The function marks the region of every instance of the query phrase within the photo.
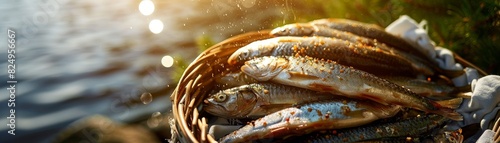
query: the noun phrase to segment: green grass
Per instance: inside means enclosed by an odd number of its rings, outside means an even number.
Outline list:
[[[291,23],[304,22],[325,18],[345,18],[378,25],[385,27],[397,19],[402,15],[407,15],[419,22],[425,19],[427,22],[428,33],[431,39],[439,46],[450,49],[465,59],[481,68],[490,74],[500,75],[500,42],[499,38],[500,30],[500,1],[496,0],[443,0],[437,1],[407,0],[310,0],[300,1],[281,0],[271,2],[276,6],[271,8],[277,8],[283,13],[283,17],[274,17],[274,21],[268,24],[261,25],[261,27],[273,28]],[[195,39],[200,52],[215,44],[212,38],[208,36],[202,35]]]
[[[369,23],[373,23],[385,27],[397,19],[402,15],[408,15],[418,22],[424,19],[427,20],[429,37],[439,46],[448,48],[472,63],[477,65],[486,71],[491,74],[500,74],[500,50],[498,37],[500,33],[500,1],[494,0],[475,1],[473,0],[452,0],[430,1],[406,0],[393,0],[389,1],[381,0],[335,0],[331,1],[317,0],[310,0],[308,1],[296,1],[291,4],[291,8],[285,11],[292,11],[293,16],[286,17],[287,23],[304,22],[322,18],[346,18]]]

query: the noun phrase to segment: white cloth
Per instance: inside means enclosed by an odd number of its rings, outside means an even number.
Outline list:
[[[408,16],[404,15],[397,20],[390,24],[385,30],[389,33],[401,37],[410,43],[417,45],[421,48],[420,50],[427,54],[437,62],[440,68],[448,70],[465,70],[465,74],[461,76],[451,79],[456,87],[471,85],[472,93],[472,97],[463,101],[461,105],[456,111],[464,116],[464,120],[459,122],[454,122],[448,125],[447,124],[448,129],[454,130],[467,125],[475,123],[480,123],[482,130],[487,130],[489,126],[500,111],[500,76],[495,75],[491,75],[483,77],[478,80],[479,75],[476,69],[468,68],[463,69],[462,65],[456,63],[452,52],[447,49],[440,47],[435,47],[434,43],[428,36],[424,27],[426,22],[424,21],[419,25],[412,19]],[[488,132],[484,132],[483,135],[486,139],[492,133]]]
[[[424,29],[426,22],[425,20],[418,24],[411,17],[404,15],[386,27],[385,31],[394,35],[399,36],[408,42],[414,45],[416,45],[421,49],[417,49],[427,54],[427,56],[433,59],[437,62],[439,67],[446,70],[464,70],[461,64],[455,62],[453,54],[450,50],[440,47],[436,47],[433,41],[429,37],[426,30]],[[467,77],[467,75],[463,75],[452,79],[456,87],[464,86],[471,81],[474,77]],[[470,74],[475,74],[471,72],[478,72],[476,71],[469,71]]]
[[[423,53],[426,53],[429,57],[433,58],[436,56],[436,52],[434,49],[434,45],[432,41],[430,39],[426,31],[423,27],[424,27],[426,22],[424,21],[419,25],[417,24],[415,20],[406,15],[404,15],[386,27],[385,31],[394,35],[399,36],[408,42],[412,44],[416,44],[421,47],[420,51],[423,51]]]
[[[494,139],[493,139],[495,132],[494,132],[491,130],[486,130],[480,137],[477,141],[477,143],[494,143]]]
[[[491,122],[493,121],[496,115],[500,109],[500,76],[494,75],[489,75],[473,81],[471,87],[473,95],[470,99],[466,99],[456,111],[464,116],[464,120],[458,123],[459,126],[463,126],[475,123],[480,123],[483,130],[486,130]]]

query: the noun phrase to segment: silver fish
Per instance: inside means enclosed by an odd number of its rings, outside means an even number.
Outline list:
[[[323,25],[316,25],[309,23],[293,23],[295,24],[290,24],[279,27],[276,28],[271,31],[271,34],[277,36],[318,36],[331,37],[349,41],[351,42],[358,43],[358,42],[366,45],[375,47],[381,45],[380,49],[381,48],[384,48],[386,50],[390,50],[389,48],[385,46],[385,44],[377,42],[376,40],[356,35],[349,32],[333,29]]]
[[[270,56],[309,56],[321,59],[327,59],[336,61],[342,64],[351,66],[372,73],[379,73],[386,74],[397,73],[407,75],[407,74],[420,75],[418,74],[430,75],[434,75],[434,70],[423,63],[416,61],[409,60],[401,56],[379,48],[376,48],[361,44],[358,44],[345,40],[327,37],[301,37],[285,36],[283,37],[278,37],[257,41],[243,47],[234,52],[228,59],[228,63],[234,65],[246,61],[255,57]]]
[[[320,130],[331,129],[337,129],[353,127],[367,124],[373,121],[394,116],[401,108],[401,106],[395,106],[391,105],[387,106],[372,102],[349,100],[332,100],[334,101],[312,103],[303,105],[299,107],[293,107],[287,108],[260,118],[229,134],[221,139],[220,141],[224,143],[229,142],[248,142],[253,140],[287,136],[290,135],[300,135]]]
[[[401,86],[402,86],[411,90],[411,91],[423,96],[433,99],[439,100],[448,99],[459,97],[466,98],[471,98],[466,96],[466,92],[470,92],[470,88],[469,86],[463,87],[455,87],[444,84],[439,84],[435,82],[428,81],[423,79],[419,79],[407,77],[397,76],[381,76],[381,77]]]
[[[374,24],[369,24],[351,20],[345,19],[337,19],[331,18],[329,19],[322,19],[311,21],[310,24],[321,26],[325,26],[333,29],[345,31],[358,35],[365,37],[376,39],[382,42],[402,51],[409,53],[409,55],[413,55],[423,60],[428,64],[430,63],[434,70],[438,71],[443,74],[450,77],[457,77],[466,73],[461,70],[445,70],[438,67],[438,63],[434,59],[433,55],[428,55],[426,51],[419,47],[414,43],[410,43],[397,36],[388,33],[382,28]],[[476,66],[467,62],[461,64],[464,64],[475,67]],[[482,70],[480,70],[483,74]]]
[[[317,143],[346,142],[355,142],[371,140],[379,140],[385,138],[404,137],[417,138],[421,135],[426,133],[432,130],[441,125],[446,121],[449,121],[445,117],[433,114],[428,115],[424,115],[424,117],[415,117],[401,121],[372,125],[362,126],[353,128],[338,130],[328,130],[323,133],[316,133],[312,134],[307,137],[304,142]]]
[[[353,43],[359,43],[386,51],[392,55],[404,57],[403,60],[407,60],[411,63],[416,65],[411,66],[422,67],[420,66],[428,67],[426,66],[434,64],[427,61],[427,60],[405,52],[399,50],[389,46],[374,39],[361,36],[354,34],[350,32],[339,30],[328,27],[326,25],[322,25],[309,23],[293,23],[295,24],[290,24],[275,28],[271,32],[272,35],[279,36],[320,36],[336,38],[349,41]]]
[[[209,113],[218,116],[226,118],[257,118],[280,110],[285,108],[292,107],[293,105],[325,100],[338,98],[339,97],[328,93],[299,88],[295,87],[272,83],[252,83],[254,84],[245,85],[224,90],[209,96],[205,101],[205,105],[203,109]]]
[[[317,25],[310,23],[293,23],[295,24],[290,24],[275,28],[271,32],[272,35],[279,36],[319,36],[336,38],[349,41],[355,43],[359,43],[389,51],[392,53],[399,52],[394,54],[398,54],[403,53],[395,49],[386,45],[386,44],[380,42],[374,39],[369,38],[361,36],[345,31],[330,28],[324,25]]]
[[[400,51],[404,49],[399,48],[397,49],[380,42],[376,39],[372,39],[367,37],[360,36],[346,31],[342,31],[342,28],[336,27],[340,30],[328,27],[328,24],[302,23],[296,23],[292,24],[286,25],[276,28],[271,31],[271,34],[278,36],[319,36],[332,37],[349,41],[355,43],[359,43],[377,48],[388,51],[392,54],[398,56],[403,57],[404,60],[408,60],[414,67],[419,68],[431,68],[441,73],[450,77],[456,77],[465,73],[462,71],[441,69],[435,61],[422,57],[412,54],[406,52],[408,50]],[[462,64],[471,67],[477,67],[474,65],[469,63],[462,59],[458,56],[456,56],[457,60]],[[485,74],[485,72],[479,69],[480,73]],[[358,27],[358,29],[364,29],[362,28]]]
[[[418,55],[420,57],[424,59],[432,60],[432,58],[426,55],[426,52],[422,50],[415,45],[411,44],[399,37],[397,37],[391,34],[386,32],[383,28],[374,24],[369,24],[351,20],[345,19],[339,19],[331,18],[329,19],[321,19],[312,21],[309,23],[316,25],[321,25],[329,27],[333,29],[339,30],[346,31],[365,37],[376,39],[393,47],[398,48],[402,51],[408,52],[414,55]]]
[[[331,61],[321,60],[309,57],[297,57],[289,56],[287,57],[264,57],[256,58],[246,62],[241,68],[244,73],[260,81],[270,81],[282,84],[324,92],[329,92],[333,94],[346,96],[350,98],[367,99],[386,105],[391,104],[399,105],[427,112],[439,114],[455,120],[462,120],[462,116],[453,110],[428,99],[400,86],[386,80],[360,70],[344,66]]]

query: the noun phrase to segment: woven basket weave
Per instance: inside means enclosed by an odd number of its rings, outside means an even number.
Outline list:
[[[197,107],[201,104],[206,95],[214,88],[214,77],[219,76],[226,72],[239,70],[239,66],[230,66],[227,64],[227,60],[231,54],[239,48],[255,41],[273,37],[269,34],[270,30],[260,31],[247,33],[232,37],[213,46],[203,52],[190,64],[184,72],[176,88],[171,96],[172,104],[172,110],[175,121],[175,129],[178,133],[171,135],[177,137],[177,140],[181,142],[217,142],[214,138],[207,134],[208,130],[207,120],[206,117],[200,117]]]
[[[229,72],[240,70],[241,65],[233,66],[228,65],[227,60],[231,54],[239,48],[257,40],[267,39],[274,37],[270,34],[270,30],[264,30],[262,31],[250,32],[232,37],[213,46],[201,53],[187,68],[184,72],[176,88],[171,96],[173,117],[175,121],[175,127],[172,127],[174,130],[172,134],[174,141],[187,142],[217,142],[213,137],[207,134],[208,132],[207,117],[200,116],[198,107],[209,93],[215,88],[215,78]],[[455,54],[454,57],[457,62],[465,66],[476,68],[482,75],[487,75],[487,73]]]

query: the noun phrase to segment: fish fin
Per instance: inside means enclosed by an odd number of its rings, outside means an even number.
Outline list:
[[[456,99],[453,99],[449,100],[445,100],[442,102],[433,102],[434,106],[438,108],[437,110],[432,110],[429,112],[441,115],[453,120],[457,121],[461,121],[463,120],[463,116],[451,108],[446,108],[449,107],[453,107],[453,105],[460,105],[460,104],[462,101],[463,100]],[[458,103],[459,101],[460,103]]]
[[[454,95],[454,97],[469,98],[473,97],[472,96],[471,87],[469,85],[465,85],[467,86],[457,87],[452,91],[448,94],[450,95]]]
[[[458,87],[457,86],[453,92],[471,92],[472,90],[470,85],[466,85],[464,86]]]
[[[437,110],[431,111],[431,113],[433,113],[441,115],[446,117],[452,120],[458,121],[462,121],[463,120],[463,116],[454,110],[449,108],[445,108],[443,107]]]
[[[453,120],[458,121],[462,121],[463,120],[463,116],[457,112],[454,111],[450,113],[445,116],[446,117],[447,117]]]
[[[290,71],[288,72],[290,75],[290,79],[293,80],[317,80],[321,78],[316,76],[304,74],[304,73]]]
[[[440,69],[439,72],[440,72],[444,75],[445,75],[450,78],[454,78],[462,75],[465,74],[465,71],[461,70],[452,70]]]
[[[456,93],[455,96],[461,98],[466,98],[470,99],[472,96],[472,92],[463,92],[459,93]]]
[[[436,103],[443,107],[447,108],[454,109],[458,108],[461,104],[463,100],[463,98],[455,98],[451,99],[438,101],[436,101]]]
[[[418,94],[435,100],[443,100],[453,98],[466,98],[468,99],[472,97],[472,91],[471,93],[470,88],[471,87],[459,87],[454,89],[450,92],[445,94],[440,95],[438,94],[432,95],[428,95]],[[469,91],[467,91],[467,88],[468,88]]]

